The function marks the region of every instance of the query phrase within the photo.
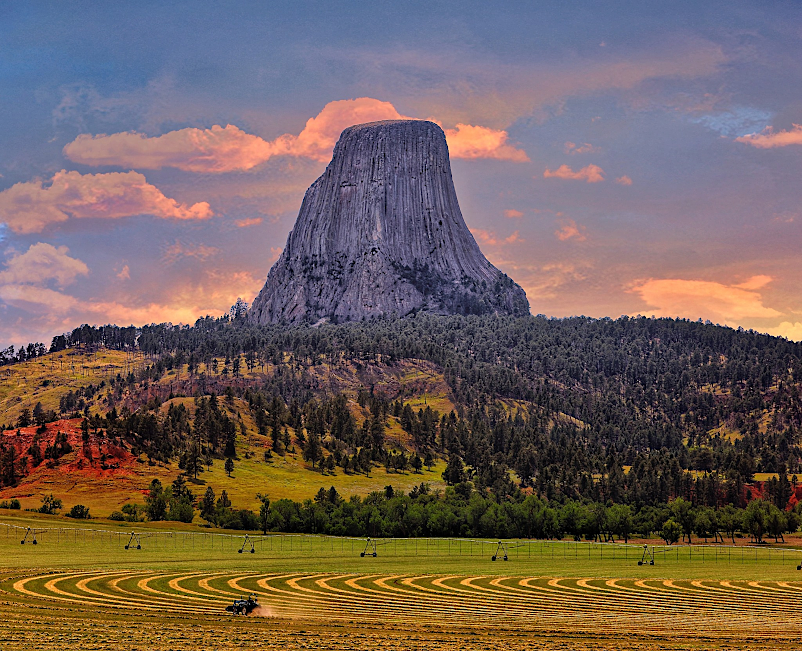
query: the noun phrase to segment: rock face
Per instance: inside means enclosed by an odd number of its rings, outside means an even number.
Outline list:
[[[279,259],[269,272],[265,285],[250,309],[249,319],[258,324],[315,322],[325,319],[335,322],[358,320],[392,313],[402,316],[419,309],[440,313],[477,314],[487,313],[526,314],[530,309],[523,289],[493,266],[483,255],[462,218],[453,183],[445,135],[439,126],[429,121],[393,120],[351,126],[342,132],[326,171],[307,190],[296,222]]]

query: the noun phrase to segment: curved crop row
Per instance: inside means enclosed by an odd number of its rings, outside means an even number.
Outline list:
[[[733,581],[469,576],[460,575],[314,574],[207,573],[171,574],[144,572],[77,572],[15,577],[0,584],[3,591],[33,600],[45,600],[75,606],[144,610],[197,616],[220,614],[235,599],[254,593],[261,603],[256,615],[314,620],[382,622],[408,622],[436,626],[502,626],[506,628],[560,631],[588,630],[598,633],[663,633],[668,630],[677,635],[730,636],[737,632],[769,636],[798,628],[802,621],[798,605],[802,592],[802,583],[777,581]]]

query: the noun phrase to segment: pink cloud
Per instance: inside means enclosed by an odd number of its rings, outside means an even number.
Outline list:
[[[217,173],[251,169],[282,150],[282,144],[268,142],[257,136],[249,134],[232,125],[223,126],[215,125],[208,129],[186,128],[150,138],[141,133],[129,132],[94,136],[84,133],[63,148],[63,153],[71,161],[85,165],[96,166],[109,165],[145,169],[156,169],[171,167],[193,172]]]
[[[122,267],[122,268],[116,275],[116,277],[122,280],[130,280],[130,270],[127,264]]]
[[[738,142],[749,144],[755,147],[767,149],[792,145],[802,145],[802,125],[794,124],[791,130],[785,131],[774,131],[772,127],[768,127],[761,132],[746,135],[735,139]]]
[[[354,124],[384,120],[404,118],[391,103],[364,97],[351,100],[342,100],[329,102],[318,115],[308,120],[303,130],[297,137],[289,134],[280,137],[279,141],[286,143],[287,153],[291,155],[307,157],[323,162],[329,162],[333,148],[343,129]]]
[[[546,169],[543,174],[543,178],[555,178],[571,180],[584,180],[589,183],[604,182],[604,173],[603,169],[596,165],[592,164],[585,167],[575,172],[567,165],[564,164],[555,170]]]
[[[218,173],[249,170],[275,156],[301,157],[326,162],[330,159],[333,148],[343,129],[354,124],[383,120],[405,118],[390,102],[365,97],[328,102],[318,115],[308,120],[299,135],[285,134],[271,141],[248,133],[233,125],[222,126],[214,125],[209,129],[187,128],[152,137],[136,132],[126,132],[108,135],[82,134],[63,148],[64,155],[74,162],[92,166],[109,165],[145,169],[172,167],[191,172]],[[445,130],[452,158],[484,158],[524,162],[529,160],[525,152],[507,143],[508,135],[506,131],[459,123],[456,128]]]
[[[73,297],[51,289],[27,284],[8,284],[0,286],[0,300],[9,305],[21,308],[34,313],[47,314],[66,312],[78,306],[79,301]]]
[[[54,280],[62,287],[73,282],[80,275],[87,275],[89,271],[87,265],[80,260],[69,256],[67,247],[63,246],[57,248],[47,243],[40,242],[31,245],[26,252],[12,257],[6,264],[6,269],[0,272],[0,284],[36,284]]]
[[[518,162],[528,162],[530,159],[524,151],[506,143],[509,135],[506,131],[458,123],[455,129],[445,129],[450,156],[454,158],[471,159],[485,158]]]
[[[621,185],[628,186],[632,185],[633,182],[631,178],[626,175],[624,175],[616,179],[616,183],[620,184]]]
[[[523,217],[523,212],[513,209],[508,209],[503,212],[505,217],[513,219],[517,219]]]
[[[585,227],[579,225],[572,219],[566,219],[561,221],[561,228],[555,232],[555,236],[561,241],[566,241],[570,239],[573,239],[577,241],[586,241]]]
[[[143,175],[136,172],[82,175],[78,172],[62,170],[54,175],[49,185],[45,186],[41,180],[18,183],[0,193],[0,219],[17,233],[41,232],[48,224],[65,221],[70,218],[98,218],[111,219],[143,214],[148,214],[167,219],[190,220],[209,219],[213,214],[208,203],[204,202],[187,205],[166,196],[156,187],[148,183]]]
[[[585,143],[579,146],[572,142],[569,141],[564,144],[564,150],[566,154],[576,154],[593,153],[597,153],[602,150],[599,147],[595,147],[589,143]]]
[[[483,244],[494,245],[498,244],[498,241],[496,237],[495,233],[482,229],[478,229],[470,228],[471,233]]]
[[[192,257],[204,262],[218,253],[220,249],[202,244],[196,245],[185,245],[178,241],[166,248],[164,256],[164,260],[170,264],[181,258],[188,257]]]
[[[759,275],[739,284],[727,284],[709,281],[673,279],[650,279],[634,286],[630,291],[639,294],[654,315],[671,317],[704,318],[723,323],[736,323],[745,318],[772,318],[782,316],[781,312],[763,305],[763,298],[758,291],[772,280],[770,276]]]
[[[524,241],[520,236],[517,230],[508,237],[501,239],[497,236],[495,232],[476,228],[470,228],[471,232],[478,241],[482,244],[493,246],[499,245],[504,243],[511,244]]]
[[[242,228],[257,225],[262,223],[263,218],[259,217],[253,218],[247,218],[236,220],[235,223],[238,227]]]
[[[10,305],[41,312],[47,309],[58,311],[69,310],[77,304],[77,299],[45,286],[54,281],[60,288],[70,284],[79,276],[89,274],[89,269],[83,261],[69,256],[67,247],[62,246],[57,248],[47,243],[33,243],[25,253],[13,256],[6,264],[6,268],[0,272],[0,300]]]

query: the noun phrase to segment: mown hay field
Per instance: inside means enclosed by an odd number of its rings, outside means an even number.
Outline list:
[[[130,527],[94,526],[83,523],[55,530],[53,522],[20,518],[0,527],[0,647],[5,649],[50,648],[109,648],[122,643],[128,648],[351,648],[489,648],[500,643],[512,648],[608,648],[626,638],[628,648],[765,648],[802,643],[802,573],[795,569],[802,559],[800,550],[775,550],[725,546],[654,548],[655,565],[636,565],[644,550],[636,546],[534,541],[505,541],[509,561],[491,561],[493,553],[503,554],[496,541],[404,539],[376,541],[376,558],[363,539],[277,535],[253,537],[255,553],[242,534],[139,527],[137,541]],[[252,592],[260,599],[261,611],[248,617],[226,616],[225,605]],[[37,545],[23,527],[38,524]]]

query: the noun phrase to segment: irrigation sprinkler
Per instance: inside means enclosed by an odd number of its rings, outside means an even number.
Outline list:
[[[377,546],[375,541],[367,537],[365,549],[360,553],[360,557],[370,556],[377,557]],[[372,548],[372,553],[370,551]]]
[[[44,533],[47,529],[34,529],[27,526],[25,534],[20,543],[24,545],[28,540],[30,535],[30,542],[34,545],[38,544],[36,537],[37,533]]]
[[[141,545],[140,534],[135,532],[131,532],[129,539],[125,546],[126,550],[130,549],[134,549],[141,550]],[[133,542],[136,542],[136,546],[134,548]]]
[[[247,545],[250,544],[250,553],[255,553],[255,548],[253,539],[246,533],[244,537],[242,546],[237,552],[241,554]]]
[[[648,545],[643,545],[643,551],[642,558],[637,562],[638,566],[647,565],[654,565],[654,555],[653,551],[649,550]]]
[[[496,561],[498,558],[502,558],[504,561],[508,561],[508,553],[507,544],[499,540],[496,551],[491,558],[492,561]]]

